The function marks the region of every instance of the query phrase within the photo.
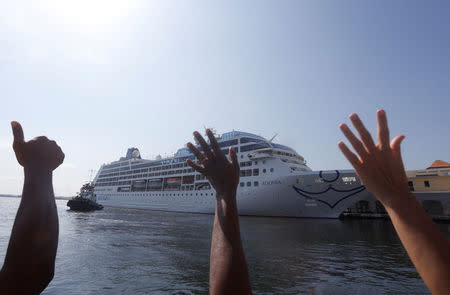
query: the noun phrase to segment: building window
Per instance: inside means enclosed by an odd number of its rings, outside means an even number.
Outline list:
[[[262,173],[266,173],[266,169],[261,170],[264,172]]]
[[[410,191],[414,191],[414,185],[412,181],[408,181],[408,186],[410,190]]]
[[[253,176],[258,176],[259,174],[259,169],[253,169]]]
[[[240,185],[240,187],[244,187],[244,182],[241,182]]]
[[[270,168],[270,172],[274,172],[274,168]]]
[[[254,186],[259,186],[259,182],[257,181],[255,181],[254,184]]]
[[[426,181],[424,181],[425,188],[426,187],[430,187],[430,184],[428,180]]]
[[[251,186],[251,182],[247,182],[247,187],[250,187]]]

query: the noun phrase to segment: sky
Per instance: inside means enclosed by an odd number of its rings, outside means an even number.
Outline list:
[[[26,140],[42,134],[56,140],[66,154],[65,163],[54,172],[55,195],[72,196],[90,178],[91,171],[126,154],[127,147],[138,147],[143,157],[151,159],[157,155],[168,156],[192,139],[192,131],[212,126],[219,133],[235,130],[247,131],[269,138],[278,133],[275,141],[292,147],[307,160],[313,170],[347,169],[352,168],[336,146],[344,138],[338,127],[340,123],[349,122],[348,115],[357,112],[372,133],[376,131],[376,109],[386,109],[392,135],[404,134],[403,155],[406,169],[423,169],[436,159],[450,161],[450,5],[448,1],[213,1],[70,0],[14,1],[0,0],[0,194],[20,194],[24,174],[14,158],[10,121],[17,120],[23,125]]]

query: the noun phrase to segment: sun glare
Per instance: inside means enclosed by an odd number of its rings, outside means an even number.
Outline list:
[[[134,0],[47,0],[45,4],[40,8],[44,9],[51,18],[56,20],[58,23],[73,26],[78,30],[97,31],[103,28],[122,23],[127,17],[129,17],[136,4]]]

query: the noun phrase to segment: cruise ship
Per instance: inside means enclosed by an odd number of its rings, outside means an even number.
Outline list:
[[[229,147],[234,146],[240,165],[240,181],[237,192],[237,201],[239,215],[293,217],[338,218],[342,212],[359,201],[371,199],[371,195],[365,188],[353,170],[312,171],[307,165],[306,160],[292,148],[250,133],[238,131],[231,131],[215,137],[223,151],[227,156]],[[164,158],[158,157],[152,160],[142,159],[137,148],[128,149],[126,156],[114,162],[102,165],[93,180],[95,197],[100,204],[108,206],[197,213],[215,213],[215,191],[205,177],[186,164],[186,159],[197,160],[187,147],[182,147],[171,157]]]

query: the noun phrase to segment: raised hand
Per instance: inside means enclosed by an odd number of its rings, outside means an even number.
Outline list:
[[[14,139],[13,148],[15,152],[17,160],[24,168],[37,168],[48,171],[52,171],[58,167],[63,161],[65,156],[60,147],[53,141],[44,136],[37,137],[29,141],[25,141],[22,126],[17,122],[13,121],[11,123]]]
[[[400,151],[400,145],[405,136],[397,136],[389,144],[389,131],[385,111],[380,109],[377,113],[378,131],[378,142],[376,146],[371,136],[355,113],[349,117],[361,137],[360,141],[344,123],[339,126],[356,151],[359,157],[354,154],[343,142],[339,142],[338,146],[354,167],[356,172],[369,191],[370,191],[382,202],[386,209],[402,243],[420,275],[430,290],[432,294],[447,294],[450,289],[450,254],[448,250],[450,246],[449,240],[444,236],[409,190]]]
[[[190,141],[187,145],[201,163],[200,165],[188,159],[187,162],[192,168],[206,176],[216,191],[218,196],[229,195],[229,193],[234,195],[236,191],[239,180],[239,165],[235,151],[232,147],[229,150],[229,156],[230,160],[228,160],[222,152],[211,130],[207,129],[206,132],[210,142],[210,147],[206,142],[202,136],[195,130],[194,135],[200,145],[204,153],[200,152]]]
[[[239,181],[239,165],[235,151],[232,147],[229,150],[229,161],[225,156],[219,146],[211,130],[207,129],[206,132],[210,142],[210,147],[206,142],[202,136],[196,131],[194,135],[200,145],[203,152],[200,152],[190,141],[187,145],[200,162],[200,165],[188,159],[187,162],[192,168],[206,176],[216,191],[216,205],[213,230],[212,234],[210,264],[210,294],[251,294],[251,290],[245,257],[240,236],[240,232],[236,196],[236,192]]]
[[[361,139],[360,141],[352,132],[346,124],[341,124],[340,128],[359,156],[356,156],[342,141],[338,143],[340,149],[353,166],[357,174],[369,191],[370,191],[382,202],[384,206],[389,207],[400,198],[410,193],[407,184],[407,179],[401,156],[400,145],[405,136],[401,135],[397,136],[389,144],[389,131],[385,110],[380,110],[377,112],[378,134],[378,142],[375,144],[370,134],[355,113],[349,116]]]
[[[55,259],[57,250],[59,231],[58,215],[53,190],[52,171],[64,161],[64,154],[59,146],[53,141],[48,140],[45,136],[38,137],[29,141],[25,141],[22,126],[18,122],[12,121],[11,125],[14,137],[13,147],[18,163],[24,167],[24,184],[19,208],[16,216],[3,266],[0,272],[0,294],[40,294],[53,278],[55,270]]]

